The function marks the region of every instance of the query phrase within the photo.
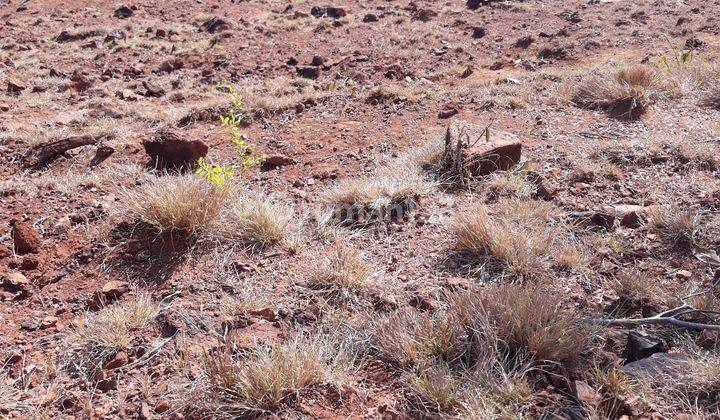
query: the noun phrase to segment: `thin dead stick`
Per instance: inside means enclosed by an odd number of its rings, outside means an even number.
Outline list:
[[[720,331],[720,325],[694,322],[678,319],[679,316],[691,313],[696,313],[712,315],[720,315],[719,311],[696,309],[686,304],[681,306],[661,313],[652,317],[642,318],[631,318],[607,319],[597,320],[598,323],[608,326],[624,326],[647,325],[670,325],[678,327],[699,330],[711,330]]]

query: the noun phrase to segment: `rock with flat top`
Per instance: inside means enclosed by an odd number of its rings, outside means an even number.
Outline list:
[[[489,142],[485,134],[485,127],[478,125],[456,121],[451,124],[446,131],[445,140],[445,148],[446,158],[453,162],[457,163],[458,147],[458,142],[462,143],[460,154],[463,170],[475,177],[485,176],[497,171],[505,171],[513,168],[521,161],[522,145],[518,138],[508,133],[490,131]]]

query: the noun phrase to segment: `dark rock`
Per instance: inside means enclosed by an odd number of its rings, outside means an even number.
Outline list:
[[[75,70],[69,79],[73,82],[72,83],[73,88],[81,92],[86,90],[92,86],[93,82],[89,77],[78,70]]]
[[[513,44],[517,47],[525,49],[526,48],[530,46],[535,40],[534,36],[528,35],[515,40],[517,41]]]
[[[209,19],[202,23],[200,29],[208,33],[213,33],[220,32],[231,29],[232,26],[230,22],[225,19],[221,17],[216,16]]]
[[[427,22],[431,20],[437,16],[438,14],[434,10],[430,9],[419,9],[412,14],[412,20],[415,20],[423,22]]]
[[[168,59],[161,63],[159,70],[163,72],[170,73],[176,70],[182,69],[184,66],[184,62],[179,58],[174,58],[172,59]]]
[[[27,89],[27,85],[24,83],[18,80],[14,79],[8,79],[6,83],[7,83],[7,93],[11,95],[19,95],[23,90]]]
[[[12,226],[11,235],[13,242],[15,251],[19,253],[33,253],[37,252],[41,244],[41,239],[37,232],[32,227],[26,223],[18,220],[11,221]]]
[[[347,15],[347,11],[343,8],[339,7],[327,6],[314,6],[311,10],[311,15],[317,18],[325,16],[336,19],[343,17]]]
[[[479,39],[479,38],[483,38],[486,34],[486,30],[484,27],[476,26],[478,27],[473,27],[472,32],[472,38]]]
[[[663,352],[669,350],[666,344],[663,340],[640,331],[630,331],[628,334],[626,347],[624,351],[624,356],[627,363],[647,358],[656,353]]]
[[[164,95],[165,94],[165,90],[151,82],[144,80],[142,83],[143,87],[145,88],[146,92],[145,96],[154,97],[160,97]]]
[[[703,47],[706,43],[696,37],[692,37],[687,39],[685,43],[685,47],[692,50],[693,49],[697,49]]]
[[[374,14],[368,13],[363,18],[363,22],[367,23],[380,21],[379,20],[378,16]]]
[[[490,4],[491,0],[467,0],[466,3],[466,7],[470,8],[468,9],[474,10],[478,8],[483,5],[487,5]]]
[[[115,300],[117,299],[130,290],[130,285],[126,282],[114,280],[111,280],[102,287],[101,292],[106,299],[111,300]]]
[[[322,66],[325,62],[324,58],[318,55],[314,55],[312,59],[311,64],[313,66]]]
[[[288,156],[280,154],[276,154],[268,156],[264,159],[261,165],[261,170],[269,170],[288,165],[291,165],[295,163],[294,159]]]
[[[190,169],[196,166],[198,159],[207,155],[208,147],[202,140],[187,140],[183,138],[173,129],[165,127],[160,129],[153,138],[144,140],[143,145],[146,152],[150,157],[152,164],[159,168],[174,170]]]
[[[128,18],[132,16],[134,12],[132,8],[123,5],[115,10],[112,15],[117,18],[122,19]]]
[[[590,218],[590,222],[593,226],[597,226],[609,230],[613,228],[615,220],[615,216],[613,213],[602,211],[594,212]]]
[[[666,353],[660,352],[639,360],[632,362],[626,364],[618,369],[624,374],[635,377],[641,377],[649,378],[662,376],[669,377],[679,378],[685,370],[684,363],[688,358],[684,354],[678,353]]]
[[[290,66],[294,66],[298,64],[299,62],[296,57],[291,57],[287,60],[286,64]]]
[[[118,351],[112,359],[105,363],[102,369],[108,370],[112,370],[117,369],[124,366],[128,364],[129,361],[127,353],[123,351]]]
[[[100,145],[97,149],[95,154],[92,159],[90,163],[91,166],[97,166],[108,158],[113,154],[115,150],[113,147],[106,145]]]
[[[316,79],[320,77],[321,73],[321,68],[317,66],[299,66],[296,70],[298,75],[304,78],[312,79]]]

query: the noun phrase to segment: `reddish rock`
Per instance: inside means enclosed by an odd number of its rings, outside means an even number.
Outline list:
[[[275,154],[273,155],[267,156],[264,160],[261,165],[261,170],[268,170],[273,169],[284,166],[291,165],[295,163],[294,159],[288,156],[280,154]]]
[[[127,365],[129,360],[127,354],[123,351],[119,351],[116,355],[103,366],[103,369],[108,370],[113,370],[121,367]]]
[[[462,143],[461,154],[463,169],[476,177],[485,176],[497,171],[503,171],[511,169],[521,161],[522,145],[514,136],[503,133],[491,133],[490,140],[486,142],[485,127],[461,122],[454,122],[447,128],[445,136],[445,154],[454,162],[456,158],[458,142]]]
[[[164,399],[157,402],[154,408],[154,411],[159,414],[166,412],[171,409],[171,404],[168,400]]]
[[[106,298],[112,300],[117,299],[129,291],[130,288],[129,283],[115,280],[113,280],[106,283],[103,287],[101,291],[102,295]]]
[[[189,140],[182,138],[180,134],[174,130],[169,128],[160,128],[153,138],[144,140],[143,145],[146,152],[150,157],[154,165],[158,168],[173,170],[192,168],[196,166],[198,159],[207,155],[208,147],[202,140]]]
[[[12,228],[11,235],[13,240],[15,251],[19,253],[33,253],[37,252],[41,244],[41,239],[37,232],[28,224],[18,220],[14,220],[12,223]]]

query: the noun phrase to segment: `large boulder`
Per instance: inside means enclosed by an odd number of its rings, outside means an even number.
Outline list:
[[[188,140],[184,138],[176,131],[167,127],[161,129],[151,138],[143,141],[143,145],[146,152],[151,157],[151,162],[157,169],[180,170],[195,168],[198,159],[206,156],[208,151],[208,147],[202,140]]]

